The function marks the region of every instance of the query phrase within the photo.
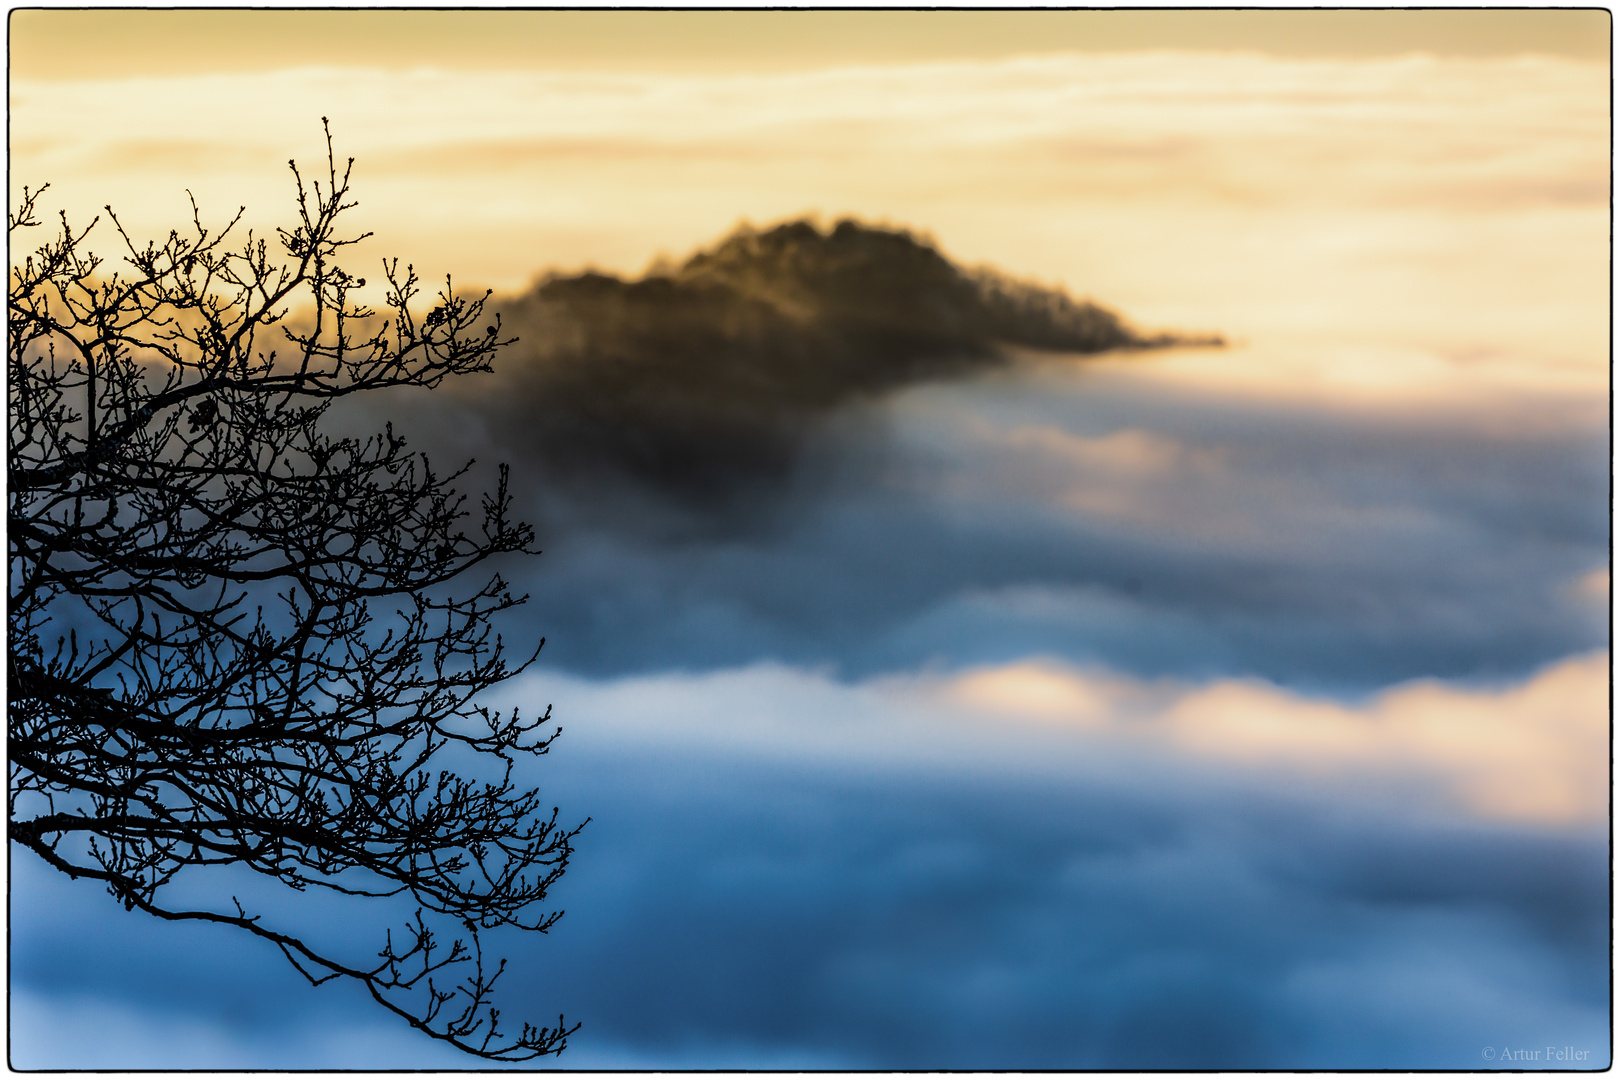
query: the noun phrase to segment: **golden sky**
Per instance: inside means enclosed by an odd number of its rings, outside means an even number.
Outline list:
[[[1302,386],[1324,370],[1335,383],[1502,375],[1509,383],[1608,388],[1609,13],[1600,10],[908,12],[38,11],[11,15],[10,143],[12,188],[50,181],[55,202],[85,217],[111,201],[134,233],[160,235],[189,217],[188,189],[212,221],[247,205],[246,224],[266,230],[287,216],[289,156],[310,167],[322,154],[319,117],[330,116],[339,153],[357,158],[355,225],[376,232],[358,258],[402,254],[428,273],[503,289],[520,289],[548,267],[637,273],[658,256],[682,257],[746,220],[760,225],[807,213],[904,225],[930,233],[957,260],[990,264],[1112,304],[1143,326],[1218,331],[1252,347],[1197,366],[1228,380],[1259,370]]]
[[[10,15],[12,75],[23,78],[71,78],[261,70],[310,65],[364,66],[403,70],[426,65],[458,70],[590,69],[756,71],[945,60],[983,60],[1054,51],[1245,50],[1294,57],[1353,57],[1427,52],[1444,56],[1496,56],[1535,53],[1607,60],[1610,16],[1603,10],[1245,11],[1191,10],[1021,11],[391,11],[51,10],[16,10]]]

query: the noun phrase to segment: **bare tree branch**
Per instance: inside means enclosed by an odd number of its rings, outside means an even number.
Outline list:
[[[108,207],[122,262],[114,268],[87,249],[92,223],[75,231],[64,213],[59,234],[13,265],[8,296],[9,822],[12,838],[67,874],[99,881],[122,903],[164,919],[221,922],[273,942],[313,984],[340,977],[361,981],[380,1004],[422,1031],[484,1058],[514,1062],[561,1051],[573,1029],[563,1023],[502,1031],[492,994],[505,961],[486,966],[478,933],[507,925],[545,933],[560,915],[541,906],[567,865],[578,830],[513,777],[517,760],[545,754],[560,731],[549,717],[488,711],[478,696],[533,663],[539,648],[510,661],[492,620],[520,603],[497,574],[475,589],[455,585],[490,558],[533,550],[533,530],[512,518],[506,470],[474,511],[454,488],[468,469],[441,476],[390,428],[368,439],[327,435],[321,420],[334,399],[393,386],[434,387],[446,377],[486,370],[503,341],[498,318],[447,283],[428,306],[413,268],[386,261],[381,315],[354,300],[366,282],[338,265],[357,237],[339,232],[339,217],[352,206],[349,162],[339,164],[329,136],[325,176],[307,180],[293,163],[298,222],[273,237],[238,236],[242,215],[211,231],[194,205],[189,230],[138,244]],[[298,891],[313,885],[351,897],[410,896],[416,918],[367,962],[328,955],[245,911],[185,910],[164,900],[170,882],[213,866],[245,867]],[[9,234],[38,226],[38,192],[24,188]],[[472,752],[489,767],[470,777],[441,766],[449,747]],[[435,919],[456,928],[446,948],[432,931]]]

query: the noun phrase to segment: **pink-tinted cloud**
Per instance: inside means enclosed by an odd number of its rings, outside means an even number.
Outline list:
[[[1429,679],[1396,686],[1357,706],[1306,696],[1254,679],[1224,679],[1200,686],[1169,686],[1079,671],[1051,662],[1032,661],[965,672],[944,685],[945,697],[988,714],[1066,726],[1091,737],[1147,745],[1162,753],[1186,756],[1247,770],[1278,771],[1343,783],[1383,779],[1431,783],[1438,799],[1487,818],[1558,823],[1598,823],[1608,816],[1608,653],[1569,659],[1505,689],[1474,689]]]

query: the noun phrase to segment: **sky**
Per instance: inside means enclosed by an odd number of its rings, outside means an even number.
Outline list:
[[[160,235],[189,217],[188,189],[208,219],[268,230],[291,204],[287,158],[317,162],[327,115],[339,154],[355,156],[359,266],[395,253],[510,305],[548,273],[641,274],[713,246],[735,228],[807,216],[913,229],[950,258],[1096,300],[1143,330],[1222,334],[1228,345],[1018,362],[846,401],[802,434],[786,473],[715,508],[636,479],[572,486],[541,457],[523,422],[547,405],[513,378],[378,403],[343,422],[396,420],[435,453],[510,461],[546,554],[510,572],[533,597],[508,633],[548,637],[541,666],[502,688],[503,703],[551,703],[566,732],[533,780],[588,829],[554,899],[568,914],[544,940],[510,942],[509,1011],[582,1020],[562,1068],[1491,1068],[1511,1051],[1571,1046],[1609,1064],[1609,23],[1607,11],[1403,12],[14,12],[11,17],[10,180],[85,221],[110,202],[131,234]],[[205,929],[156,926],[12,853],[12,1064],[19,1067],[456,1067],[468,1064],[399,1030],[341,987],[306,988],[275,954]],[[267,896],[265,910],[324,928],[368,926],[366,912]],[[510,371],[543,358],[519,341]]]
[[[459,71],[548,69],[732,73],[951,60],[986,60],[1054,51],[1238,50],[1296,57],[1354,57],[1423,51],[1448,56],[1494,56],[1533,52],[1603,61],[1608,57],[1608,18],[1602,10],[1244,11],[979,11],[789,10],[765,11],[392,11],[261,10],[250,17],[227,11],[104,11],[42,9],[16,11],[11,18],[14,76],[51,79],[143,75],[157,69],[187,73],[265,71],[320,64],[401,70],[430,66]]]

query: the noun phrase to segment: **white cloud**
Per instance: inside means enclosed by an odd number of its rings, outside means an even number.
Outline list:
[[[1241,767],[1328,778],[1419,778],[1436,784],[1444,799],[1487,818],[1566,823],[1603,821],[1608,816],[1608,653],[1565,660],[1516,685],[1494,690],[1471,689],[1425,679],[1389,689],[1364,704],[1351,705],[1299,695],[1255,679],[1225,679],[1199,686],[1173,688],[1084,673],[1051,662],[1030,662],[970,671],[942,683],[945,698],[995,715],[1068,725],[1093,736],[1146,744],[1165,752]]]
[[[782,758],[834,768],[1014,772],[1066,775],[1077,782],[1169,788],[1184,782],[1260,791],[1270,789],[1330,799],[1400,801],[1425,812],[1552,825],[1589,825],[1608,819],[1608,654],[1599,653],[1566,659],[1512,685],[1486,690],[1426,679],[1395,686],[1357,705],[1307,696],[1250,678],[1198,682],[1143,679],[1038,660],[937,674],[890,676],[850,685],[823,674],[768,664],[698,675],[666,674],[597,682],[553,673],[526,677],[506,691],[507,701],[551,701],[568,730],[568,746],[679,745],[726,757]]]

